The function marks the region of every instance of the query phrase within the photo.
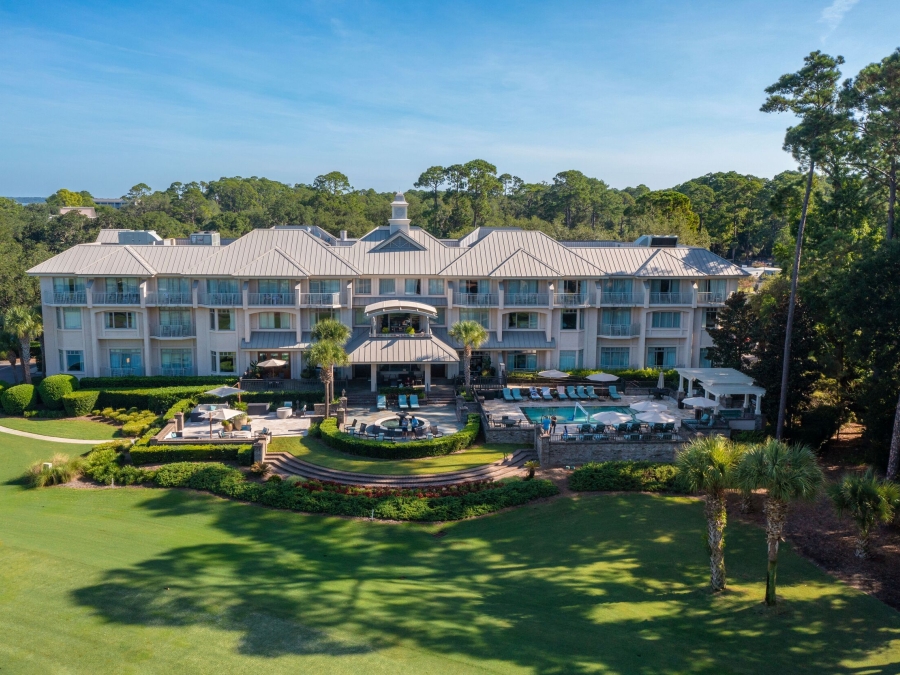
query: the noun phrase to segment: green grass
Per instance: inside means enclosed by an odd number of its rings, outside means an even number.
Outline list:
[[[784,546],[779,574],[782,605],[775,613],[762,607],[765,549],[762,531],[731,521],[726,555],[732,590],[716,598],[707,592],[708,565],[704,555],[702,504],[685,498],[642,494],[596,495],[552,500],[486,518],[438,526],[400,525],[303,515],[260,508],[185,491],[131,488],[90,491],[61,488],[28,491],[7,482],[32,461],[73,448],[4,435],[0,447],[0,661],[3,673],[444,673],[897,673],[900,669],[900,614],[825,575]]]
[[[332,469],[370,474],[411,475],[441,473],[466,469],[494,462],[502,459],[507,454],[512,454],[521,445],[493,443],[468,448],[462,452],[444,456],[405,460],[385,460],[354,456],[329,447],[317,439],[305,437],[274,437],[270,447],[272,451],[288,452],[305,461]]]
[[[118,427],[103,423],[80,419],[52,419],[9,417],[0,417],[0,425],[13,429],[51,437],[90,440],[107,440],[120,436]]]

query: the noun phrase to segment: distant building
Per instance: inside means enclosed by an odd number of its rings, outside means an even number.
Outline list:
[[[93,198],[93,202],[99,206],[109,206],[115,209],[120,209],[127,203],[125,199],[121,198]]]
[[[97,217],[96,209],[94,207],[70,206],[66,206],[59,209],[60,215],[63,215],[70,212],[77,212],[91,219],[93,219]]]

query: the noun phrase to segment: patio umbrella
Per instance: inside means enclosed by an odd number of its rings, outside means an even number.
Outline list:
[[[640,401],[640,402],[629,405],[629,408],[635,410],[643,412],[668,410],[668,406],[664,403],[649,401]]]
[[[689,397],[682,400],[683,404],[691,406],[695,408],[713,408],[718,406],[718,403],[714,400],[703,397]]]
[[[611,382],[615,381],[619,379],[619,377],[614,375],[601,372],[588,375],[586,379],[596,382]]]
[[[664,375],[663,371],[660,371],[660,372],[657,384],[657,389],[664,389],[665,387]]]
[[[212,436],[212,424],[213,420],[224,420],[243,415],[243,411],[226,408],[220,408],[208,413],[208,417],[210,421],[210,439]]]
[[[601,424],[608,425],[614,425],[633,421],[631,415],[629,415],[615,411],[608,411],[595,414],[590,418]]]
[[[643,422],[650,423],[670,423],[677,422],[678,418],[670,414],[659,411],[649,411],[637,415],[637,419]]]
[[[256,364],[258,368],[275,368],[282,367],[287,365],[287,361],[282,360],[273,358],[261,361]]]
[[[227,386],[223,386],[203,393],[215,396],[219,398],[224,398],[236,394],[238,395],[238,400],[240,403],[240,395],[243,393],[243,389]]]
[[[551,378],[556,379],[569,377],[569,374],[565,372],[559,370],[551,369],[552,370],[539,371],[538,376],[546,378]]]

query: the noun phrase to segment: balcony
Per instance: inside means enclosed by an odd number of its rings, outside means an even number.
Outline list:
[[[589,297],[587,293],[556,293],[554,296],[554,304],[558,307],[583,307],[587,305]]]
[[[179,367],[171,366],[164,366],[151,369],[154,376],[176,377],[195,376],[196,372],[194,368],[190,366]]]
[[[724,304],[727,298],[728,294],[724,292],[699,292],[697,295],[697,300],[698,304]]]
[[[598,330],[598,335],[602,337],[617,338],[630,338],[640,335],[640,324],[635,323],[633,324],[601,324]]]
[[[170,339],[187,338],[196,336],[196,327],[191,324],[175,324],[173,325],[160,325],[152,327],[150,332],[150,336],[155,338]]]
[[[251,306],[294,306],[296,301],[296,293],[248,293],[248,304]]]
[[[643,305],[643,294],[627,292],[603,292],[600,296],[600,304],[609,306],[614,305]]]
[[[147,305],[171,306],[188,306],[192,305],[193,301],[191,292],[181,293],[176,293],[160,292],[158,293],[147,293]]]
[[[512,307],[527,307],[531,306],[542,307],[547,307],[549,303],[549,293],[519,293],[517,294],[508,294],[504,296],[504,305]]]
[[[437,307],[445,307],[447,304],[447,299],[445,295],[353,295],[353,307],[364,307],[379,302],[395,300],[405,300],[418,302]]]
[[[123,293],[115,292],[111,293],[95,292],[92,295],[92,300],[94,305],[140,305],[140,293],[136,292],[127,292]]]
[[[692,293],[664,293],[650,292],[650,305],[671,305],[684,304],[688,305],[692,304]]]
[[[463,307],[494,307],[498,306],[499,302],[498,294],[490,293],[466,293],[454,292],[453,299],[454,304]]]
[[[74,292],[53,292],[52,296],[52,305],[86,305],[86,291],[76,291]]]
[[[243,302],[241,293],[206,293],[199,296],[199,304],[207,306],[241,307]]]
[[[145,374],[143,367],[122,367],[118,368],[102,367],[100,369],[100,375],[103,377],[119,377],[142,376]]]
[[[329,293],[300,293],[300,305],[307,307],[342,307],[342,294],[339,292],[331,292]]]
[[[688,338],[688,328],[674,327],[660,328],[648,327],[646,330],[646,338],[668,338],[673,339]]]

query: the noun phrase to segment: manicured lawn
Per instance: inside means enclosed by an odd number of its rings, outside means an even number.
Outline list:
[[[301,437],[275,437],[272,442],[271,450],[291,453],[299,459],[322,466],[339,470],[373,474],[412,475],[438,473],[460,470],[491,463],[503,459],[504,455],[511,454],[522,446],[496,443],[469,448],[462,452],[450,455],[409,460],[384,460],[358,457],[330,448],[317,439]]]
[[[90,440],[100,440],[111,439],[117,436],[119,429],[114,426],[100,422],[80,419],[49,419],[14,417],[0,417],[0,425],[13,429],[53,437]]]
[[[72,448],[3,435],[0,442],[0,661],[3,673],[443,673],[894,673],[900,671],[900,615],[882,604],[835,581],[785,548],[778,577],[784,602],[777,613],[763,609],[764,539],[760,530],[732,521],[726,553],[732,590],[716,598],[706,591],[708,569],[703,550],[702,504],[684,498],[633,494],[562,498],[486,518],[443,525],[399,525],[303,515],[265,509],[188,492],[137,488],[88,491],[57,488],[30,492],[7,482],[31,461]]]

